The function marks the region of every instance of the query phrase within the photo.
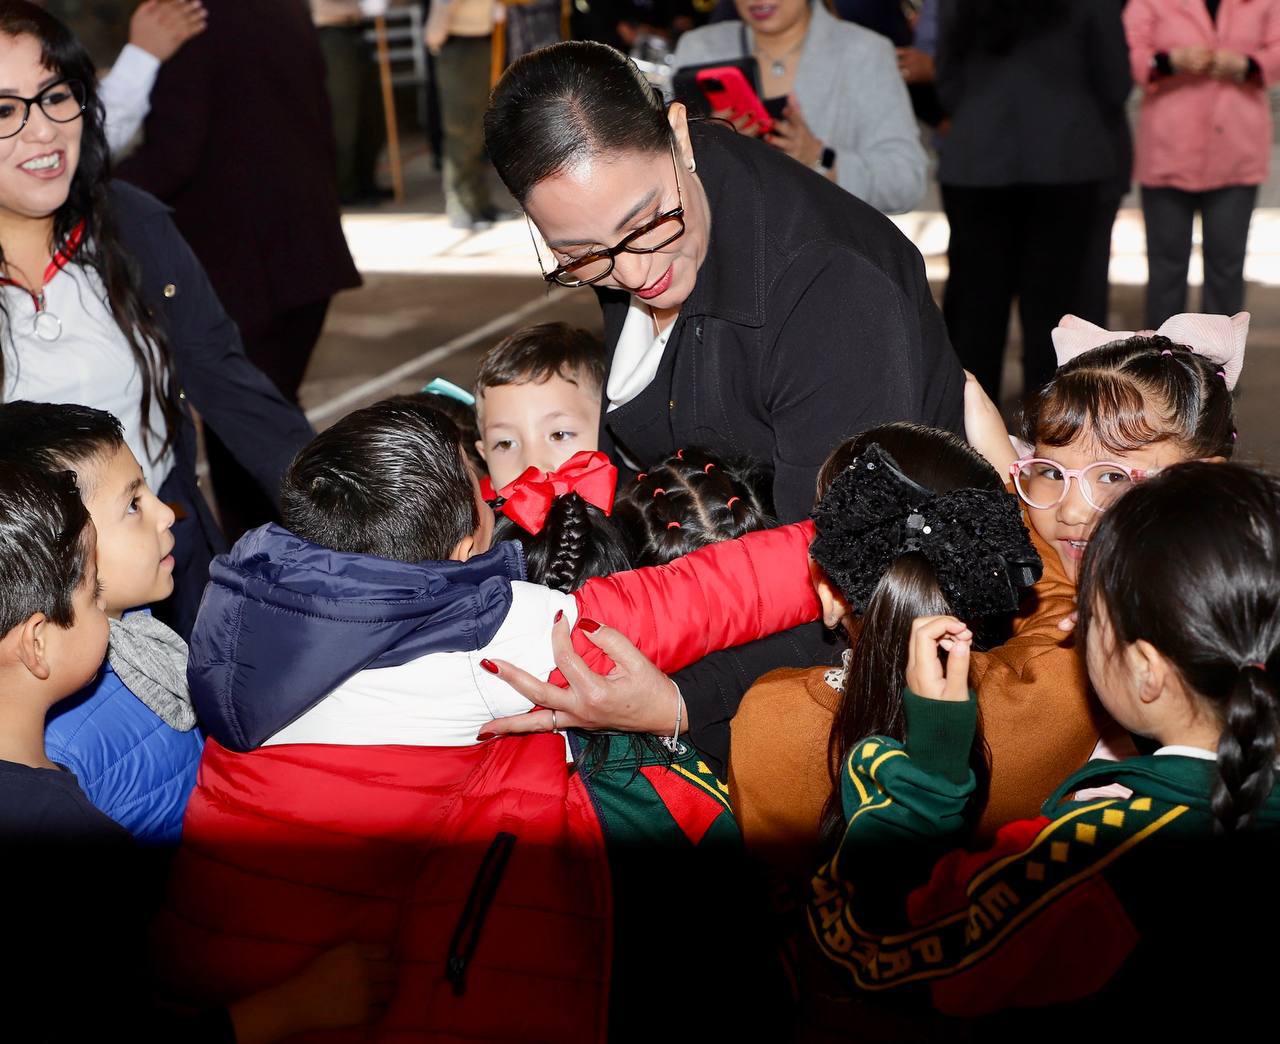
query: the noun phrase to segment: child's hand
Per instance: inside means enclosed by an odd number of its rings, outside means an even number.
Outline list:
[[[936,700],[962,702],[968,699],[968,674],[972,633],[962,621],[950,616],[918,617],[912,624],[905,684],[915,693],[925,698]],[[941,652],[948,654],[944,665]]]
[[[1073,610],[1060,620],[1057,625],[1058,629],[1063,632],[1070,633],[1074,631],[1076,627],[1078,618],[1078,610]]]
[[[964,405],[964,416],[966,439],[992,466],[1005,482],[1009,481],[1011,465],[1017,459],[1002,414],[973,375],[965,370]]]

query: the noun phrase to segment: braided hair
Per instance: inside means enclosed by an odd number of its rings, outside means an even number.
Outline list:
[[[493,535],[493,541],[518,540],[525,550],[528,580],[567,593],[575,591],[590,578],[609,574],[631,568],[624,539],[604,513],[573,492],[555,498],[542,529],[538,534],[530,534],[515,522],[499,513]]]
[[[767,494],[772,485],[768,469],[750,460],[724,460],[699,447],[685,447],[639,476],[618,498],[615,514],[636,548],[633,558],[637,566],[665,564],[702,547],[777,525]]]
[[[1103,515],[1084,558],[1079,589],[1080,632],[1089,645],[1104,639],[1090,634],[1103,618],[1109,625],[1115,650],[1144,639],[1176,668],[1187,688],[1222,725],[1211,805],[1219,832],[1230,833],[1247,829],[1273,788],[1280,727],[1276,680],[1280,657],[1280,480],[1257,470],[1238,465],[1191,462],[1170,469],[1134,487]]]

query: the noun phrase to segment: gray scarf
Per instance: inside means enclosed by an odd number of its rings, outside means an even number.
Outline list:
[[[121,620],[111,620],[108,656],[109,665],[136,697],[176,731],[190,731],[196,725],[196,715],[189,695],[187,676],[188,647],[179,635],[148,613],[135,612]]]

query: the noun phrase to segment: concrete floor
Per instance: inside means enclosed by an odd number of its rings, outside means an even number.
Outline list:
[[[469,388],[482,352],[511,330],[526,323],[560,319],[599,331],[600,322],[594,295],[588,290],[547,289],[540,277],[524,220],[508,221],[477,235],[450,229],[443,218],[438,177],[422,147],[407,158],[407,202],[347,213],[343,223],[366,285],[336,298],[302,390],[302,401],[316,425],[322,428],[348,411],[390,394],[414,391],[437,375]],[[1262,193],[1250,240],[1247,305],[1253,315],[1248,355],[1238,394],[1239,448],[1240,457],[1280,466],[1280,296],[1280,195],[1274,180]],[[1123,210],[1113,241],[1112,329],[1139,328],[1145,263],[1140,210]],[[896,219],[924,254],[935,294],[940,294],[946,275],[946,224],[938,209],[925,209]],[[1011,325],[1006,383],[1012,388],[1018,379],[1016,323]],[[1197,259],[1193,261],[1192,283],[1198,279]]]

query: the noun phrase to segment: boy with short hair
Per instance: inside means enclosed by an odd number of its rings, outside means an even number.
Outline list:
[[[93,806],[75,776],[45,750],[45,713],[94,678],[108,647],[108,618],[99,585],[96,530],[71,471],[48,472],[32,462],[0,458],[0,844],[0,893],[6,897],[5,927],[11,958],[5,965],[5,1036],[14,1040],[83,1040],[125,1034],[127,1040],[262,1044],[302,1031],[353,1025],[368,1018],[386,986],[385,953],[369,947],[339,947],[255,990],[241,991],[234,1003],[187,1011],[156,1004],[146,984],[146,918],[151,909],[148,885],[154,866],[135,849],[126,830]]]
[[[186,684],[187,647],[179,636],[146,611],[129,612],[166,598],[173,589],[173,511],[153,495],[114,415],[84,406],[17,401],[0,405],[0,452],[9,459],[26,460],[51,471],[71,470],[97,532],[97,567],[110,626],[110,640],[103,670],[79,692],[50,710],[44,738],[51,757],[71,770],[94,805],[145,843],[177,843],[187,799],[194,785],[203,743]]]
[[[477,417],[481,437],[475,446],[486,462],[494,490],[501,489],[531,466],[547,473],[556,469],[578,451],[598,449],[601,405],[605,376],[604,348],[600,341],[587,331],[557,321],[519,329],[489,350],[482,360],[475,387]]]
[[[692,747],[671,739],[671,755],[640,768],[623,757],[628,812],[603,809],[587,773],[570,773],[567,736],[549,734],[498,740],[484,734],[494,718],[528,712],[533,704],[499,676],[501,658],[544,680],[556,672],[554,643],[572,642],[589,665],[606,672],[612,665],[593,638],[599,622],[617,621],[660,668],[674,669],[711,651],[801,622],[817,612],[806,569],[809,534],[800,526],[758,533],[699,552],[672,566],[593,579],[572,596],[524,581],[523,550],[513,541],[490,546],[493,516],[463,455],[457,427],[419,396],[380,402],[341,419],[300,452],[281,483],[283,521],[251,532],[215,561],[191,644],[191,693],[210,736],[188,812],[162,931],[166,968],[214,1000],[260,982],[355,923],[373,940],[395,941],[401,984],[384,1023],[409,1040],[457,1033],[499,1039],[600,1039],[609,992],[610,903],[603,825],[643,835],[643,847],[703,856],[738,837],[723,793]],[[678,734],[685,714],[677,687],[668,685],[656,729]],[[576,723],[551,715],[556,730]]]

